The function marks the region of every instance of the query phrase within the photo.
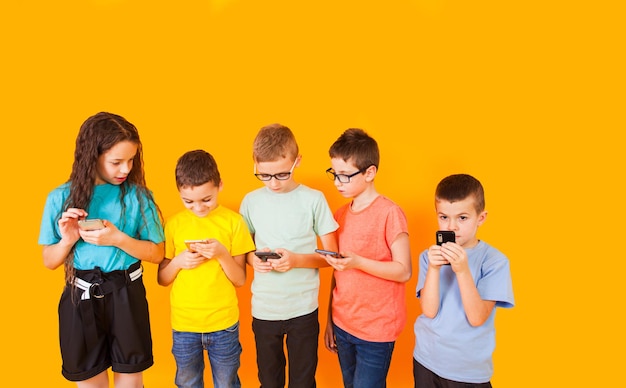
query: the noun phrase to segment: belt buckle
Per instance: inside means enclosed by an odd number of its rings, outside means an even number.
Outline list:
[[[92,283],[90,287],[90,294],[95,298],[100,299],[104,297],[104,294],[100,286],[101,286],[100,283]]]

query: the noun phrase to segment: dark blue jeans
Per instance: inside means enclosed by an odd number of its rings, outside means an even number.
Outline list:
[[[270,321],[253,318],[252,326],[255,336],[259,380],[262,388],[283,388],[285,384],[285,372],[286,362],[284,350],[284,341],[285,335],[289,364],[289,387],[296,388],[316,388],[315,376],[318,360],[318,344],[319,332],[318,309],[309,314],[287,320]]]
[[[173,343],[172,352],[175,358],[177,367],[175,383],[179,388],[204,388],[203,375],[205,366],[204,361],[204,350],[207,351],[212,373],[214,388],[240,388],[241,384],[238,375],[238,370],[240,366],[240,357],[242,349],[239,339],[239,322],[226,329],[217,332],[203,333],[198,333],[173,331]]]
[[[395,342],[373,342],[362,340],[348,333],[334,324],[334,331],[340,365],[345,388],[382,388],[386,387],[386,379],[390,365],[391,359],[395,344]]]

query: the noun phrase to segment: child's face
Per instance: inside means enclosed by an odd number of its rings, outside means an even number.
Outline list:
[[[438,218],[439,230],[445,230],[454,231],[456,236],[456,242],[464,248],[470,248],[477,244],[478,239],[476,238],[478,228],[486,219],[487,211],[482,211],[479,215],[476,211],[474,197],[470,196],[460,201],[452,202],[444,200],[436,200],[436,210]]]
[[[297,187],[297,183],[294,179],[294,169],[299,165],[300,159],[299,156],[294,160],[287,158],[282,158],[274,161],[260,162],[255,162],[255,175],[264,183],[267,188],[276,193],[286,193]],[[281,179],[284,177],[288,179]],[[277,174],[279,179],[276,178]]]
[[[191,211],[198,217],[205,217],[218,206],[218,195],[222,188],[222,182],[217,186],[210,182],[204,184],[199,186],[186,186],[179,188],[179,193],[184,206]]]
[[[133,160],[137,151],[137,144],[129,141],[122,141],[113,146],[112,148],[99,156],[97,163],[95,185],[107,183],[114,185],[120,185],[126,180],[133,166]]]
[[[354,198],[367,189],[368,183],[364,174],[352,163],[350,158],[347,162],[340,158],[331,158],[331,167],[337,177],[334,180],[334,185],[342,196],[346,198]]]

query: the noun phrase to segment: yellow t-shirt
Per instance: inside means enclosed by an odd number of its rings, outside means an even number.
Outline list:
[[[202,333],[224,330],[237,322],[239,318],[238,302],[235,287],[227,277],[217,260],[210,260],[194,269],[183,269],[178,273],[170,291],[171,317],[172,328],[178,331]],[[170,217],[165,224],[165,257],[171,259],[186,249],[184,240],[213,238],[219,241],[227,248],[232,256],[244,254],[255,249],[250,233],[240,214],[219,205],[205,217],[200,218],[187,209]]]

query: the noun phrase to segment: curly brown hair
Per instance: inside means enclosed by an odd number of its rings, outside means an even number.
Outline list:
[[[122,220],[124,220],[125,204],[124,199],[131,185],[135,186],[137,198],[140,204],[146,200],[154,203],[161,219],[161,212],[155,202],[151,192],[146,185],[143,161],[142,144],[136,127],[131,123],[121,116],[106,112],[100,112],[88,118],[81,126],[76,139],[76,146],[74,154],[74,160],[69,180],[70,188],[69,195],[64,204],[62,211],[72,208],[87,209],[92,199],[97,175],[97,166],[99,157],[121,141],[129,141],[137,145],[137,152],[133,160],[133,166],[125,181],[120,185],[120,202],[122,206]],[[74,277],[73,254],[73,248],[64,263],[66,280],[71,283]]]

